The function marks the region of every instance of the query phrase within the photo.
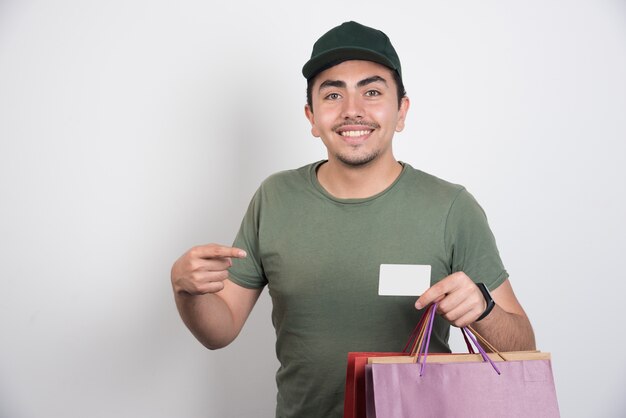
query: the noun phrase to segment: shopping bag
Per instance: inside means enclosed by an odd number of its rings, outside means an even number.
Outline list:
[[[409,352],[349,352],[348,357],[347,374],[346,379],[344,401],[344,418],[365,418],[366,414],[365,405],[365,368],[368,363],[368,358],[381,357],[392,357],[396,358],[400,356],[410,356]]]
[[[401,359],[406,359],[411,363],[424,336],[425,329],[424,327],[427,317],[427,310],[407,339],[408,340],[403,350],[398,352],[352,352],[348,353],[346,378],[344,400],[344,418],[366,418],[365,367],[372,359],[381,360],[388,358],[394,359],[393,362],[402,361]],[[472,345],[467,342],[469,353],[473,353]]]
[[[464,330],[478,350],[480,354],[428,356],[428,342],[433,323],[427,325],[427,333],[415,357],[395,357],[403,363],[394,362],[393,356],[382,362],[372,359],[365,369],[366,401],[366,418],[491,418],[520,418],[524,417],[553,418],[560,416],[551,366],[550,354],[538,352],[486,353],[479,342],[489,344],[469,327]],[[434,318],[435,306],[428,310],[429,322]]]

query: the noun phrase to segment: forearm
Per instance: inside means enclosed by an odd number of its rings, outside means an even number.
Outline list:
[[[472,327],[497,349],[500,351],[515,351],[536,350],[534,333],[531,325],[526,315],[507,312],[496,304],[491,313],[481,321],[472,323]]]
[[[171,281],[177,307],[183,321],[196,338],[205,346],[210,349],[222,348],[235,340],[260,294],[261,289],[247,289],[233,283],[229,279],[228,269],[232,266],[232,258],[246,258],[246,253],[241,249],[212,244],[191,248],[173,264],[171,272]]]
[[[187,293],[175,293],[176,304],[182,320],[195,337],[206,347],[210,349],[218,349],[226,346],[235,339],[239,331],[236,325],[231,312],[228,306],[223,299],[215,294],[209,294],[193,296]]]

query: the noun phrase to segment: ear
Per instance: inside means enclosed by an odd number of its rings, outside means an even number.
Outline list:
[[[309,105],[307,104],[304,109],[306,118],[308,119],[311,125],[311,132],[313,136],[318,138],[320,137],[320,133],[315,124],[315,118],[313,112],[313,111]]]
[[[400,106],[398,114],[398,118],[395,129],[396,132],[400,132],[404,129],[405,125],[406,116],[410,106],[410,102],[409,98],[406,96],[401,99],[401,101]]]

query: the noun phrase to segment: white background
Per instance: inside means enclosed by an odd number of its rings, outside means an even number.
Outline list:
[[[561,410],[563,417],[623,417],[626,413],[626,364],[622,326],[624,306],[626,83],[626,2],[617,0],[445,1],[237,1],[4,1],[0,1],[0,412],[2,418],[77,417],[271,417],[275,406],[274,359],[269,297],[264,293],[238,340],[225,350],[207,352],[182,325],[174,305],[169,282],[170,264],[190,246],[210,242],[231,243],[252,193],[267,175],[324,158],[324,147],[311,136],[303,112],[305,84],[300,72],[314,41],[329,28],[351,19],[386,31],[402,58],[405,83],[412,102],[406,130],[394,139],[397,158],[438,176],[467,186],[486,210],[514,287],[534,326],[540,350],[551,352]]]

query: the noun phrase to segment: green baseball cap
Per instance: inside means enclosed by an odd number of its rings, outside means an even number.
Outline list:
[[[347,60],[363,60],[372,61],[386,66],[397,72],[401,76],[401,67],[399,58],[387,35],[379,30],[368,27],[353,21],[348,21],[330,30],[319,38],[314,44],[310,60],[303,66],[302,73],[308,81],[322,71]]]

